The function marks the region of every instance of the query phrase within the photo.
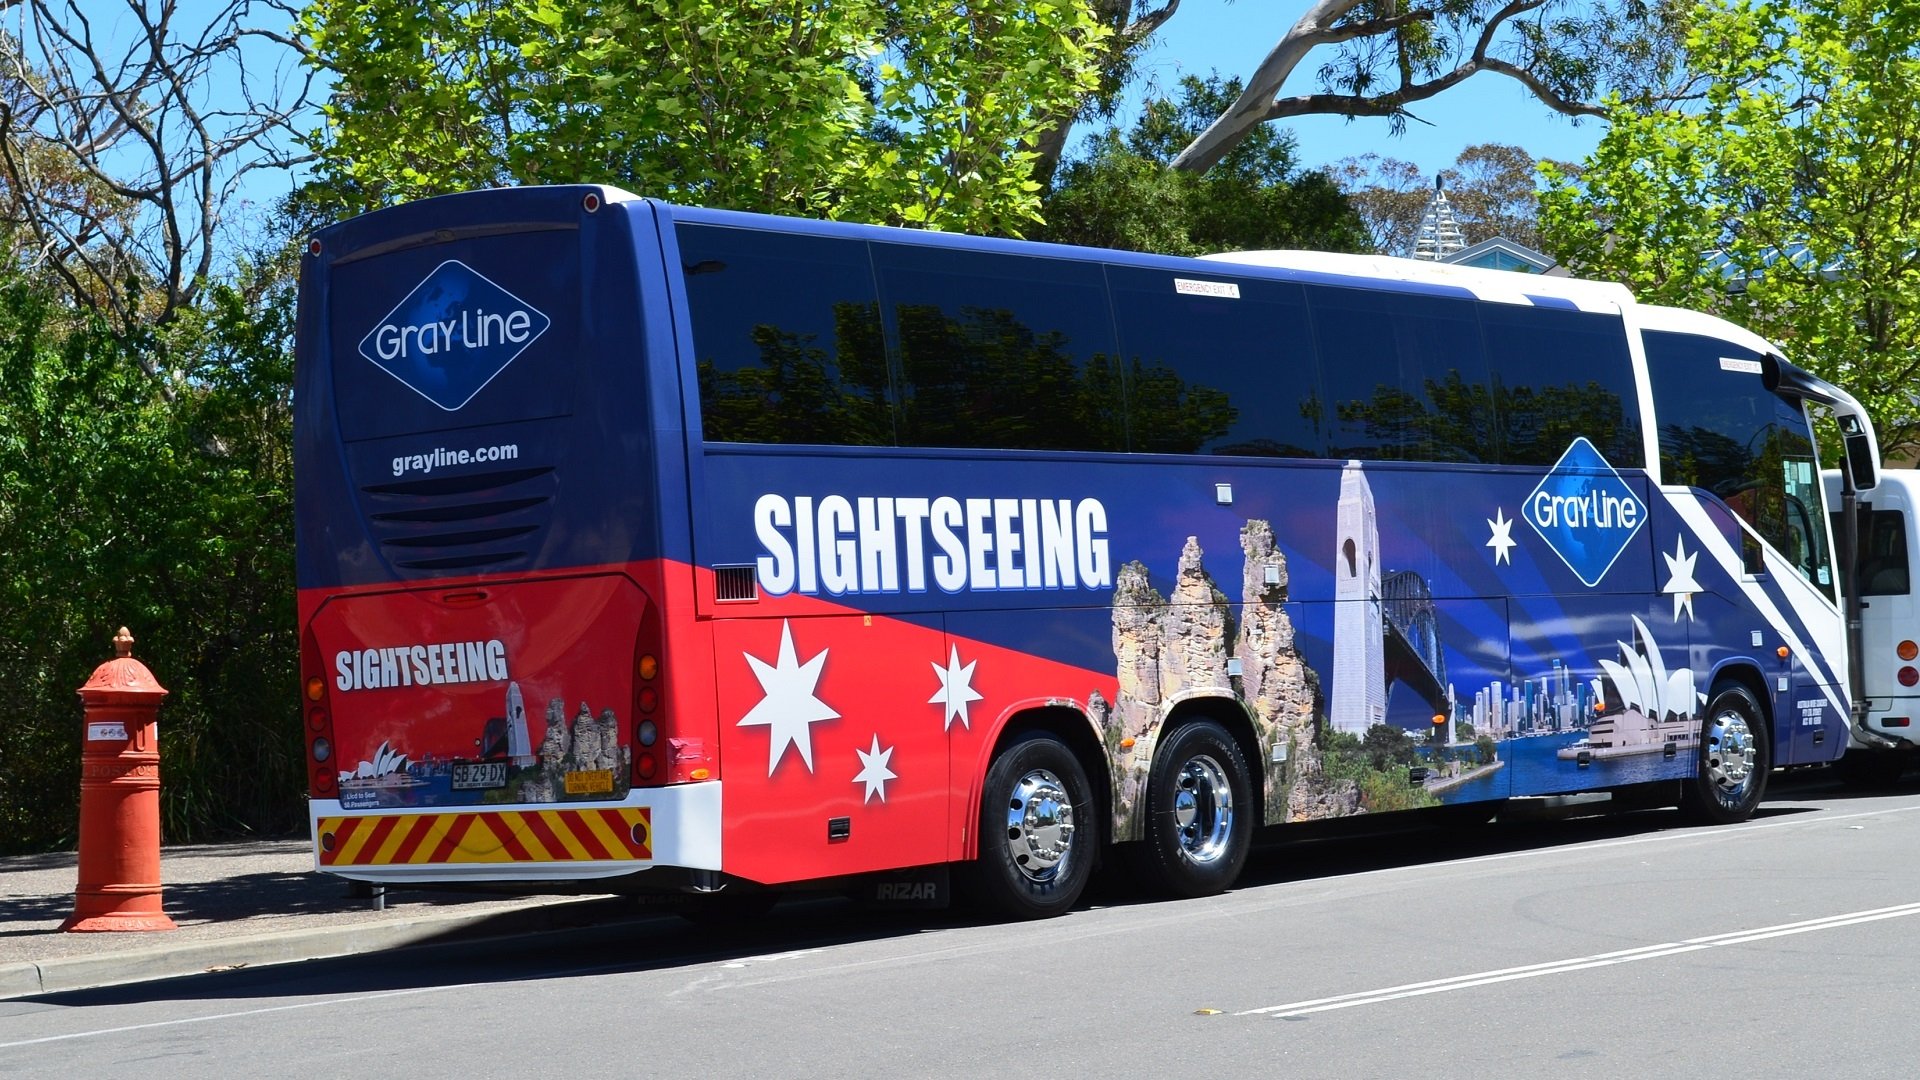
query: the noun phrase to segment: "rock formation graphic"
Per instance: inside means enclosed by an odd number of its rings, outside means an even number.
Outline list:
[[[1151,585],[1146,567],[1136,560],[1119,568],[1112,610],[1112,646],[1116,658],[1117,700],[1110,703],[1095,693],[1088,704],[1115,762],[1113,799],[1118,836],[1135,836],[1154,741],[1170,708],[1188,697],[1208,696],[1237,698],[1253,718],[1261,753],[1250,765],[1262,778],[1267,823],[1361,813],[1358,792],[1352,781],[1325,782],[1315,744],[1316,718],[1324,710],[1319,679],[1295,649],[1293,624],[1286,611],[1288,576],[1285,555],[1276,549],[1270,522],[1253,519],[1241,530],[1242,584],[1238,624],[1232,604],[1207,571],[1197,538],[1189,537],[1180,555],[1171,594],[1164,597]],[[1238,674],[1232,673],[1229,660],[1238,660]]]

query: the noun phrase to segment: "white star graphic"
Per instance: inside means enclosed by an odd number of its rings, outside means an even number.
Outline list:
[[[1517,545],[1510,532],[1513,521],[1505,518],[1503,508],[1496,508],[1496,518],[1486,520],[1492,531],[1491,538],[1485,546],[1495,549],[1495,559],[1496,565],[1503,563],[1511,564],[1511,549]]]
[[[1688,554],[1684,548],[1684,536],[1676,537],[1676,552],[1672,555],[1662,553],[1670,574],[1670,580],[1661,592],[1673,595],[1674,604],[1673,621],[1677,622],[1684,608],[1689,621],[1693,621],[1692,596],[1702,590],[1692,575],[1699,553]]]
[[[876,733],[873,738],[871,751],[865,751],[855,748],[855,752],[864,766],[852,781],[857,784],[865,783],[866,787],[863,805],[877,794],[882,802],[886,802],[885,782],[898,777],[888,766],[894,747],[889,747],[882,751]]]
[[[982,699],[982,695],[972,689],[970,683],[978,660],[961,666],[956,646],[952,646],[948,665],[944,668],[936,662],[929,664],[941,682],[941,687],[927,700],[929,704],[945,704],[943,730],[950,730],[953,719],[957,718],[970,730],[968,703]]]
[[[797,661],[789,624],[784,621],[776,663],[771,666],[750,654],[743,654],[764,690],[764,697],[738,722],[739,726],[766,726],[770,727],[769,776],[773,774],[787,747],[796,747],[808,771],[812,773],[810,725],[815,722],[837,718],[841,715],[814,695],[829,650],[823,649],[803,665]]]

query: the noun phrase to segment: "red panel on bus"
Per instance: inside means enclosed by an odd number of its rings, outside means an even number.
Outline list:
[[[329,688],[342,809],[361,809],[620,800],[631,787],[635,642],[651,600],[625,575],[597,575],[373,593],[336,598],[322,605],[311,621]]]
[[[756,618],[724,620],[713,624],[718,717],[726,764],[725,870],[759,882],[775,883],[948,861],[967,844],[974,792],[1002,723],[1018,709],[1053,703],[1083,712],[1094,690],[1113,700],[1114,678],[955,635],[914,621],[861,614],[831,603],[788,597],[768,602]]]

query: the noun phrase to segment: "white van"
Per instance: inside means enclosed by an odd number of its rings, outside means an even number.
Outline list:
[[[1854,576],[1860,599],[1859,667],[1854,699],[1866,701],[1865,725],[1869,732],[1885,737],[1886,745],[1871,745],[1857,727],[1852,731],[1849,751],[1838,767],[1842,776],[1855,784],[1881,786],[1893,783],[1920,755],[1920,600],[1916,599],[1910,554],[1920,550],[1915,531],[1920,524],[1920,470],[1884,468],[1877,484],[1861,501]],[[1829,507],[1840,506],[1840,477],[1836,471],[1823,472]],[[1844,522],[1836,508],[1833,524],[1835,544],[1845,544]]]

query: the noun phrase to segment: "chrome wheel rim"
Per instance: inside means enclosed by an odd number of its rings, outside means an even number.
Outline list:
[[[1228,854],[1235,813],[1234,796],[1225,770],[1212,756],[1195,755],[1184,763],[1178,774],[1174,791],[1172,811],[1181,854],[1189,862],[1202,865],[1218,862]]]
[[[1730,802],[1737,802],[1756,773],[1757,746],[1754,734],[1745,716],[1737,710],[1730,709],[1719,712],[1711,720],[1705,735],[1704,766],[1705,776],[1714,789]]]
[[[1072,837],[1075,829],[1073,807],[1066,786],[1060,777],[1049,770],[1037,768],[1029,771],[1017,781],[1007,801],[1006,832],[1008,850],[1014,865],[1030,882],[1041,883],[1050,881],[1061,873],[1071,854]]]

